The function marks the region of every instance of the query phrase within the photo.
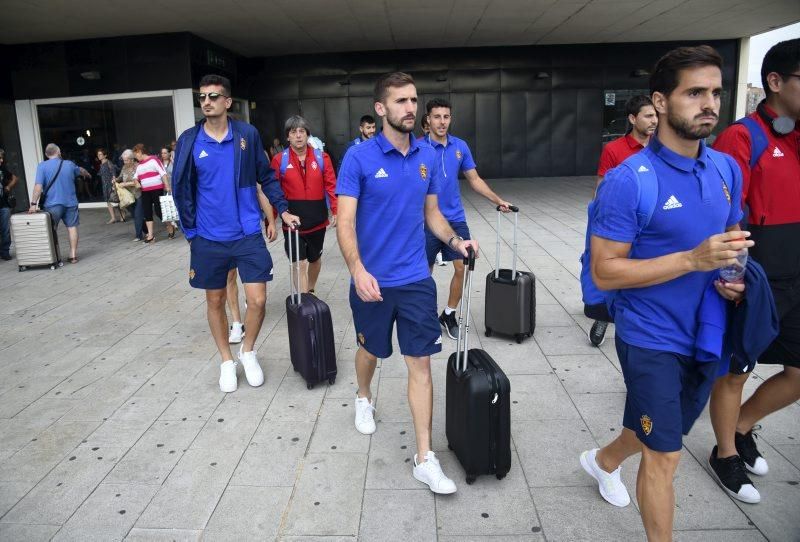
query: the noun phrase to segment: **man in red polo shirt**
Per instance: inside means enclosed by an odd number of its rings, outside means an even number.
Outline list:
[[[321,259],[327,225],[335,225],[337,212],[336,177],[329,154],[316,150],[307,145],[311,130],[306,119],[296,114],[285,122],[285,132],[289,146],[281,153],[276,154],[272,159],[271,166],[276,173],[292,213],[300,218],[301,225],[299,249],[301,292],[313,293],[321,268]],[[291,261],[297,261],[297,252],[289,256],[289,237],[291,233],[283,223],[285,252]],[[326,193],[329,202],[332,219],[328,221],[328,207],[326,203]]]
[[[603,179],[607,171],[616,167],[630,156],[638,152],[648,144],[658,125],[658,117],[652,102],[650,98],[644,95],[638,95],[630,98],[626,103],[626,112],[630,126],[629,133],[607,144],[602,150],[597,173],[597,187]],[[588,334],[591,343],[599,347],[604,342],[607,326],[612,320],[604,303],[597,305],[585,305],[584,314],[595,321]]]
[[[760,72],[766,96],[754,113],[730,126],[719,135],[714,144],[715,148],[734,157],[743,172],[742,202],[749,208],[747,229],[756,245],[750,249],[750,255],[761,264],[768,277],[780,321],[779,335],[759,358],[758,363],[783,365],[783,370],[774,374],[759,386],[750,398],[740,407],[742,391],[752,366],[743,374],[730,373],[716,381],[712,394],[710,414],[717,441],[708,461],[720,484],[732,497],[747,503],[760,503],[760,496],[747,474],[765,475],[768,471],[767,462],[758,450],[752,431],[760,420],[800,399],[800,38],[777,43],[765,55]],[[753,127],[752,136],[747,122]]]

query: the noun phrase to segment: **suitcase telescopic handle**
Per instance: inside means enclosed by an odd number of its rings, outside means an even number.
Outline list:
[[[459,326],[457,338],[457,349],[456,368],[463,373],[467,369],[468,353],[469,348],[468,343],[470,326],[469,325],[469,319],[471,312],[471,303],[472,281],[475,263],[475,251],[470,245],[467,249],[468,255],[464,260],[464,278],[462,286],[462,299],[459,310]],[[465,313],[465,304],[466,306],[466,316]]]
[[[294,298],[296,293],[296,304],[301,305],[301,297],[300,288],[301,284],[300,277],[299,239],[299,229],[297,223],[291,223],[289,226],[289,248],[290,270],[290,297]],[[296,277],[296,289],[292,277],[293,271]],[[297,254],[296,263],[292,257],[296,250]],[[291,241],[294,236],[294,243]]]
[[[507,208],[509,208],[509,210],[515,213],[517,213],[519,212],[519,208],[516,206],[511,205]],[[498,205],[496,208],[497,211],[500,212],[502,211],[502,206]]]
[[[516,206],[509,206],[510,210],[514,213],[513,246],[512,274],[511,278],[514,282],[516,278],[517,254],[517,248],[518,244],[517,240],[518,218],[519,208]],[[496,261],[494,275],[495,279],[499,279],[500,263],[500,251],[501,241],[500,230],[501,207],[497,206],[497,213],[496,236]]]

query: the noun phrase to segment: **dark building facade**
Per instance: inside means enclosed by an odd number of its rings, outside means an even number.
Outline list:
[[[427,99],[443,96],[453,104],[453,133],[468,141],[482,175],[487,178],[593,175],[603,143],[620,135],[625,129],[624,103],[632,94],[647,93],[649,71],[657,59],[671,48],[689,43],[642,43],[438,49],[245,58],[189,33],[166,34],[5,46],[0,51],[0,68],[6,75],[0,83],[0,146],[8,151],[9,165],[21,175],[30,177],[46,143],[53,139],[69,157],[90,162],[97,147],[123,148],[142,140],[154,147],[166,143],[201,116],[191,99],[201,76],[217,72],[232,78],[237,114],[258,126],[266,146],[275,137],[284,140],[283,123],[292,114],[303,114],[335,159],[339,159],[348,141],[357,136],[358,120],[363,114],[374,114],[372,92],[377,75],[398,69],[412,74],[417,83],[421,116]],[[719,131],[732,120],[739,51],[738,40],[710,42],[725,58],[723,103]],[[88,188],[81,201],[99,201]],[[20,193],[21,206],[28,195]],[[27,179],[28,193],[34,179]]]

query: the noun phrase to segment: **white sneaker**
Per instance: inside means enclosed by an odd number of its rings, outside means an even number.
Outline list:
[[[436,258],[435,263],[439,266],[445,266],[448,264],[447,263],[443,261],[442,255],[441,252],[438,252],[436,256]]]
[[[621,480],[621,467],[618,467],[613,473],[608,473],[599,466],[596,459],[597,448],[583,452],[580,457],[580,462],[585,471],[593,477],[598,483],[600,493],[603,498],[614,506],[621,507],[627,506],[630,502],[630,497],[626,487]]]
[[[433,451],[428,451],[422,464],[417,462],[417,454],[414,455],[414,463],[413,474],[414,478],[421,482],[427,484],[433,493],[442,494],[450,494],[455,493],[457,489],[455,483],[444,474],[441,468],[440,464]]]
[[[264,381],[264,377],[263,372],[259,364],[254,351],[244,352],[241,347],[239,353],[238,358],[243,367],[248,383],[253,387],[257,387],[262,385]]]
[[[376,425],[374,419],[374,415],[375,409],[368,398],[360,398],[356,395],[355,406],[355,428],[361,433],[367,435],[373,434],[376,430]]]
[[[229,340],[229,344],[236,344],[241,343],[245,335],[244,325],[240,322],[235,322],[230,326]]]
[[[236,370],[237,363],[232,360],[229,360],[222,363],[220,367],[220,374],[219,385],[222,392],[228,393],[236,391],[238,386]]]

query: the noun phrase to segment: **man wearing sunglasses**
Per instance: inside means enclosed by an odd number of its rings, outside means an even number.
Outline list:
[[[228,325],[225,309],[227,276],[230,269],[237,268],[244,287],[247,306],[244,325],[248,331],[237,356],[250,386],[260,386],[265,379],[253,349],[264,318],[266,299],[266,283],[272,279],[272,261],[264,240],[261,227],[262,218],[258,197],[257,182],[286,224],[300,225],[298,217],[288,212],[288,204],[266,157],[258,131],[251,125],[228,117],[227,112],[232,105],[230,80],[219,75],[206,75],[200,80],[198,100],[205,119],[181,134],[176,146],[173,176],[173,195],[185,236],[191,244],[190,285],[206,290],[207,314],[210,328],[221,357],[220,388],[224,393],[237,390],[236,363],[233,358],[228,340]]]

